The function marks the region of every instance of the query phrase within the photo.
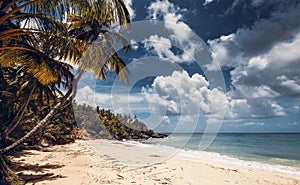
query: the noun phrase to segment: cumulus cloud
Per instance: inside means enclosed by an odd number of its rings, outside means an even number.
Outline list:
[[[262,86],[254,87],[252,94],[252,97],[255,98],[272,98],[280,96],[278,95],[280,94],[276,92],[269,87],[265,85],[260,85]]]
[[[245,63],[237,66],[231,73],[234,86],[238,87],[251,86],[257,87],[262,86],[269,86],[270,88],[273,92],[270,94],[275,94],[285,96],[299,96],[300,88],[299,84],[300,80],[300,76],[298,70],[300,67],[300,55],[296,53],[300,48],[300,31],[292,41],[287,41],[274,45],[270,51],[264,54],[250,58],[251,59],[242,58]]]
[[[251,115],[252,113],[251,117],[258,118],[268,117],[285,116],[286,114],[284,110],[277,102],[265,99],[252,99],[249,103],[251,106],[252,108]]]
[[[286,93],[290,94],[288,95],[292,95],[299,96],[300,94],[300,80],[298,79],[295,80],[289,79],[285,76],[283,75],[284,76],[280,76],[276,78],[278,82],[278,86],[282,87]]]
[[[152,85],[144,89],[140,95],[124,95],[120,94],[118,108],[129,112],[128,103],[145,106],[153,114],[161,115],[161,119],[168,124],[172,123],[171,115],[179,115],[185,121],[179,124],[184,128],[186,123],[195,121],[198,114],[205,117],[208,123],[217,123],[222,119],[226,110],[225,119],[236,120],[250,118],[265,118],[287,115],[286,111],[281,104],[280,98],[284,96],[292,97],[300,97],[300,77],[299,73],[300,63],[300,23],[299,14],[300,3],[296,2],[277,0],[251,0],[251,5],[255,7],[277,3],[274,11],[270,13],[270,18],[260,19],[250,27],[243,27],[232,33],[207,42],[211,49],[212,62],[204,67],[209,71],[219,70],[219,65],[234,67],[231,72],[232,84],[236,89],[225,93],[217,88],[212,88],[210,83],[201,75],[197,73],[190,77],[186,71],[175,71],[170,75],[156,77]],[[159,19],[165,21],[164,28],[170,32],[169,37],[153,35],[146,39],[142,43],[146,49],[155,52],[159,58],[175,62],[192,61],[197,52],[201,47],[191,39],[192,30],[183,20],[183,10],[167,0],[158,0],[151,3],[148,9],[150,19]],[[81,86],[76,99],[79,101],[112,106],[110,94],[103,94],[97,93],[94,97],[92,90],[86,84]],[[243,126],[263,126],[263,123],[249,122]],[[295,113],[299,113],[299,107],[296,102],[290,111]],[[174,52],[175,44],[182,46],[183,52]],[[219,0],[206,0],[203,5],[208,5]],[[236,5],[243,1],[235,0]],[[133,39],[130,43],[137,44]],[[133,1],[127,1],[131,6]],[[140,109],[147,110],[141,106]]]
[[[150,36],[150,38],[144,40],[145,47],[148,49],[151,49],[159,55],[159,57],[163,57],[163,59],[167,59],[172,62],[189,62],[195,60],[195,54],[200,52],[202,43],[197,42],[195,38],[194,40],[195,35],[192,30],[182,19],[183,15],[180,13],[186,11],[185,9],[181,9],[168,1],[169,0],[162,0],[164,1],[157,0],[156,2],[152,2],[148,8],[149,16],[151,20],[160,20],[164,21],[164,27],[168,30],[169,34],[168,38],[164,37],[160,37],[156,35]],[[182,50],[181,54],[176,53],[176,54],[172,51],[172,47],[176,47]],[[161,41],[163,43],[157,43]]]
[[[208,123],[222,120],[225,115],[225,119],[261,118],[269,117],[284,116],[285,114],[283,108],[274,101],[259,98],[249,100],[245,98],[233,98],[233,95],[223,92],[216,88],[210,89],[208,81],[202,76],[197,73],[190,77],[186,71],[175,71],[169,76],[157,76],[150,88],[143,89],[143,94],[151,106],[150,111],[164,114],[168,116],[173,115],[199,115],[207,118]],[[261,94],[265,94],[265,96],[274,95],[271,90],[266,87],[261,87]]]
[[[240,100],[247,100],[249,107],[245,106],[243,108],[239,108],[245,115],[250,114],[251,117],[285,116],[286,112],[276,99],[282,97],[300,97],[300,57],[299,53],[300,47],[300,23],[299,14],[300,3],[289,1],[269,1],[251,0],[253,6],[261,6],[267,4],[278,3],[273,12],[271,12],[270,18],[260,19],[248,28],[240,28],[235,32],[228,35],[224,35],[216,39],[207,41],[212,51],[212,63],[205,66],[209,71],[218,70],[218,65],[225,66],[230,66],[234,68],[231,72],[232,83],[235,88],[234,92],[228,93],[233,101]],[[231,117],[235,117],[239,114],[232,113]],[[300,99],[295,99],[296,103]]]
[[[153,111],[162,110],[167,110],[167,114],[184,114],[191,115],[196,114],[200,111],[203,113],[211,113],[208,97],[213,96],[211,92],[208,88],[209,84],[204,77],[198,74],[194,74],[191,78],[186,71],[174,71],[171,76],[158,76],[154,81],[150,89],[143,89],[143,93],[148,101],[153,105]]]
[[[255,58],[251,58],[249,61],[248,67],[249,65],[249,67],[253,67],[258,69],[261,70],[267,67],[268,63],[268,60],[264,58],[260,57],[253,57]]]
[[[247,118],[251,117],[251,107],[246,99],[232,99],[228,101],[228,108],[227,112],[226,117],[230,119],[236,119]]]
[[[155,49],[154,50],[158,56],[162,59],[169,60],[173,62],[179,62],[183,60],[178,56],[177,56],[171,51],[172,45],[171,41],[168,38],[160,37],[156,35],[152,35],[149,39],[145,39],[143,42],[145,48],[149,50],[151,49]]]
[[[222,36],[219,38],[208,42],[212,48],[213,52],[218,52],[223,50],[223,56],[219,56],[214,59],[222,64],[236,64],[242,62],[248,63],[249,59],[253,57],[258,57],[258,56],[268,52],[276,45],[279,44],[279,48],[274,50],[275,53],[277,49],[278,51],[286,47],[293,48],[288,46],[288,43],[292,41],[294,36],[299,32],[300,19],[298,19],[299,15],[299,10],[300,5],[298,2],[296,5],[292,4],[288,7],[284,6],[284,8],[274,11],[269,19],[259,19],[252,27],[248,28],[242,28],[238,29],[235,33],[230,34],[227,36]],[[246,60],[241,61],[238,57],[242,57]],[[286,43],[287,45],[280,45],[280,43]],[[288,56],[288,54],[285,55],[281,53],[283,57],[284,56]],[[237,59],[239,60],[229,60],[233,58]],[[292,51],[293,56],[295,56]],[[294,43],[295,45],[298,43]]]

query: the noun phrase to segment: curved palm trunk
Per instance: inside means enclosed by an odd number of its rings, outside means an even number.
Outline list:
[[[16,127],[19,123],[23,117],[24,114],[27,107],[29,103],[33,93],[36,87],[36,83],[34,83],[34,84],[27,99],[22,106],[16,115],[13,120],[7,128],[3,133],[4,133],[3,136],[0,137],[0,141],[7,137]]]
[[[5,158],[5,156],[0,155],[0,184],[20,185],[26,184],[25,183],[23,179],[22,179],[16,174],[12,171],[6,163]]]
[[[39,124],[34,127],[33,129],[20,139],[11,145],[5,148],[1,149],[0,150],[0,154],[3,154],[8,152],[14,149],[22,144],[34,135],[43,127],[55,116],[56,112],[60,110],[63,104],[65,103],[72,93],[72,88],[70,88],[66,94],[59,103],[55,105],[53,109],[41,120]]]

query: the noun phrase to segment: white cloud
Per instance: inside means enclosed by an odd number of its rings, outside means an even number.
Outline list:
[[[171,122],[168,116],[163,116],[163,121],[167,123],[168,124],[172,123]]]
[[[77,89],[77,94],[75,98],[76,102],[79,104],[84,104],[84,103],[91,106],[95,106],[95,102],[94,95],[95,92],[88,86],[86,86],[82,88],[78,90]]]
[[[139,47],[138,43],[134,40],[132,40],[134,39],[130,40],[130,48],[136,51]]]
[[[255,118],[274,117],[281,116],[285,116],[286,114],[284,110],[277,102],[266,99],[251,99],[251,101],[249,101],[249,103],[251,107],[251,117]]]
[[[95,107],[95,106],[99,106],[103,108],[109,109],[119,113],[130,113],[133,111],[148,111],[148,107],[144,106],[147,104],[144,101],[144,97],[140,94],[133,94],[111,93],[100,93],[96,92],[93,90],[89,86],[85,86],[79,89],[75,98],[75,99],[78,104],[86,104]]]
[[[265,68],[268,64],[276,65],[276,67],[285,67],[299,61],[300,59],[299,51],[300,49],[300,30],[293,38],[292,40],[283,41],[272,46],[270,50],[264,54],[261,55],[257,57],[252,58],[249,62],[249,68],[251,64],[257,65],[261,69]],[[252,60],[257,60],[255,61],[250,61]]]
[[[151,35],[149,39],[145,39],[144,43],[146,43],[145,47],[153,49],[159,56],[169,60],[172,62],[186,62],[195,61],[195,53],[200,53],[201,47],[201,43],[194,41],[193,37],[195,37],[191,28],[185,23],[182,20],[183,15],[179,13],[187,10],[178,8],[180,7],[175,7],[175,5],[167,0],[162,1],[158,0],[156,2],[152,2],[148,8],[149,16],[152,20],[161,19],[164,21],[164,26],[169,32],[169,38],[159,37],[156,35],[152,36]],[[172,46],[182,50],[182,54],[176,54],[171,50]],[[162,42],[162,44],[156,43],[160,41]]]
[[[279,81],[279,86],[280,86],[286,89],[284,90],[289,92],[289,94],[294,95],[300,95],[300,80],[293,80],[289,79],[285,76],[284,75],[282,76],[277,77],[278,83]]]
[[[168,0],[161,0],[163,1],[157,0],[156,2],[152,2],[148,8],[151,19],[159,19],[157,18],[162,17],[166,14],[170,12],[173,13],[175,13],[176,10],[174,4],[169,2]]]
[[[263,126],[264,124],[265,123],[257,122],[247,122],[249,123],[245,123],[244,126]]]
[[[294,106],[293,106],[292,110],[294,113],[298,113],[299,112],[300,114],[300,106],[296,105]]]
[[[250,95],[250,99],[242,98],[237,98],[236,94],[229,93],[225,94],[225,93],[216,88],[210,89],[209,84],[203,76],[196,74],[190,77],[186,71],[175,71],[169,76],[157,76],[151,87],[147,89],[143,89],[143,94],[151,106],[150,111],[170,115],[174,114],[177,115],[201,115],[205,117],[211,117],[207,121],[215,119],[220,121],[224,118],[224,114],[226,109],[225,119],[263,118],[268,117],[284,116],[285,114],[283,108],[274,101],[259,98],[255,99]],[[260,95],[268,97],[278,95],[269,88],[265,86],[261,86],[253,96],[258,96]]]
[[[300,75],[299,71],[300,65],[300,26],[299,14],[300,3],[288,3],[284,4],[284,1],[275,1],[279,3],[275,11],[271,12],[271,17],[267,19],[260,19],[249,28],[240,28],[234,33],[212,40],[208,41],[212,54],[213,61],[208,65],[204,66],[209,70],[218,70],[218,63],[222,66],[231,66],[235,68],[231,71],[232,83],[235,89],[226,94],[230,97],[229,104],[229,110],[226,116],[235,119],[246,117],[257,118],[280,116],[285,116],[287,111],[277,102],[277,98],[284,97],[289,97],[293,98],[293,104],[299,102],[300,92]],[[272,1],[253,1],[253,6],[261,6],[266,3],[270,4]]]
[[[220,0],[204,0],[206,1],[202,4],[205,6],[213,2],[218,1]]]
[[[251,58],[249,61],[249,62],[248,66],[250,67],[254,67],[259,69],[260,70],[261,70],[267,67],[268,63],[268,60],[264,59],[266,58],[257,57],[253,57],[255,58]]]
[[[279,116],[285,115],[283,108],[274,101],[257,100],[256,102],[250,102],[246,99],[233,99],[234,95],[228,95],[216,88],[212,89],[209,88],[210,84],[203,76],[196,74],[189,76],[186,71],[175,71],[169,76],[157,76],[150,88],[144,89],[141,94],[107,93],[101,93],[95,92],[90,86],[85,86],[79,89],[75,100],[80,104],[84,103],[93,106],[99,106],[119,113],[132,114],[132,111],[137,112],[150,112],[151,116],[143,121],[152,129],[158,128],[164,125],[170,128],[174,128],[174,120],[170,121],[170,116],[178,114],[179,118],[176,128],[178,131],[187,130],[193,131],[197,125],[199,116],[203,118],[206,123],[216,125],[220,124],[224,118],[225,110],[226,112],[225,119],[234,120],[248,118],[259,118]],[[265,86],[261,88],[269,90]]]
[[[222,104],[225,109],[226,99],[226,95],[217,89],[211,90],[208,88],[209,84],[204,77],[198,74],[197,73],[190,77],[186,71],[174,71],[171,76],[158,76],[154,81],[151,88],[146,89],[145,88],[143,92],[148,102],[153,106],[152,111],[158,111],[162,112],[163,109],[168,114],[188,115],[205,114],[209,114],[214,115],[219,117],[222,110]]]
[[[271,102],[271,107],[273,110],[273,115],[270,116],[285,116],[286,114],[283,108],[284,107],[282,107],[275,102],[273,102],[275,101]]]
[[[278,7],[284,7],[271,13],[271,17],[268,19],[259,19],[251,28],[240,28],[234,33],[232,33],[227,36],[222,36],[217,39],[208,41],[212,49],[213,54],[216,54],[222,51],[222,55],[218,57],[214,58],[216,62],[220,62],[222,64],[234,65],[242,63],[247,64],[251,58],[263,56],[261,58],[270,62],[278,58],[278,62],[285,60],[293,61],[291,60],[299,59],[299,55],[296,54],[299,49],[299,41],[297,38],[293,38],[299,31],[300,20],[298,18],[300,14],[298,10],[300,7],[299,3],[294,4],[290,2],[291,6],[278,5]],[[265,56],[263,55],[269,52],[269,55]]]
[[[142,43],[143,43],[145,48],[149,50],[153,48],[154,50],[161,59],[169,60],[173,62],[180,62],[181,60],[181,58],[177,56],[171,51],[172,45],[171,41],[169,39],[162,37],[160,37],[156,35],[152,35],[149,39],[145,39]]]
[[[253,88],[252,97],[255,98],[269,98],[278,97],[280,94],[274,91],[269,87],[265,85],[260,85],[262,86],[255,87]]]
[[[288,126],[298,126],[300,124],[297,122],[292,122],[288,123]]]
[[[239,47],[237,43],[236,44],[236,39],[237,35],[234,33],[231,34],[226,36],[223,35],[219,38],[212,40],[208,40],[209,47],[211,48],[212,56],[212,60],[210,64],[205,65],[206,69],[210,71],[214,71],[219,70],[219,65],[221,66],[231,64],[229,65],[234,66],[244,61],[243,57],[242,59],[241,52],[239,51]]]
[[[228,104],[228,108],[227,112],[226,117],[230,119],[235,119],[246,118],[251,117],[251,107],[246,99],[231,99],[233,100],[229,100]]]

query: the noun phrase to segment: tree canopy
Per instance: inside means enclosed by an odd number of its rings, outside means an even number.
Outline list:
[[[130,29],[130,16],[123,0],[60,0],[56,1],[42,0],[0,0],[0,7],[0,119],[0,141],[1,165],[6,171],[0,173],[0,179],[4,179],[4,183],[14,183],[9,181],[11,173],[7,173],[9,170],[5,164],[6,159],[5,154],[18,147],[23,146],[40,144],[43,138],[57,142],[65,143],[65,139],[72,139],[76,130],[72,105],[72,93],[76,92],[75,88],[80,78],[74,71],[74,66],[79,68],[82,72],[89,70],[94,71],[96,77],[105,79],[105,71],[110,70],[115,70],[118,77],[126,80],[127,72],[125,64],[113,47],[113,42],[123,42],[125,52],[129,48],[126,39],[110,29],[117,24],[126,29]],[[19,185],[21,181],[15,183]]]

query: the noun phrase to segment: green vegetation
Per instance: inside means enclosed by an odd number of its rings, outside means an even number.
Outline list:
[[[76,119],[77,123],[81,130],[83,134],[89,138],[107,138],[109,139],[114,138],[120,140],[127,139],[136,139],[134,140],[142,139],[157,138],[161,138],[166,137],[166,135],[154,133],[152,130],[148,129],[146,125],[138,120],[139,119],[135,116],[132,118],[130,115],[114,114],[109,110],[99,109],[101,108],[97,107],[97,114],[95,109],[90,106],[82,105],[78,105],[74,104],[74,111],[76,115]]]
[[[16,149],[20,150],[31,146],[66,143],[75,140],[78,130],[75,124],[73,110],[71,104],[76,93],[77,84],[81,76],[85,71],[90,70],[94,72],[96,77],[105,79],[105,75],[108,70],[116,71],[117,77],[126,80],[127,71],[124,63],[113,48],[114,42],[122,42],[125,52],[128,48],[128,43],[122,36],[110,30],[111,25],[119,24],[123,28],[130,28],[130,16],[122,0],[113,0],[109,1],[101,0],[60,0],[56,1],[42,0],[0,0],[0,169],[0,184],[21,184],[25,183],[12,172],[9,168],[6,155],[13,154]],[[74,73],[74,69],[69,63],[79,68],[78,73]],[[63,20],[67,20],[66,24]]]

